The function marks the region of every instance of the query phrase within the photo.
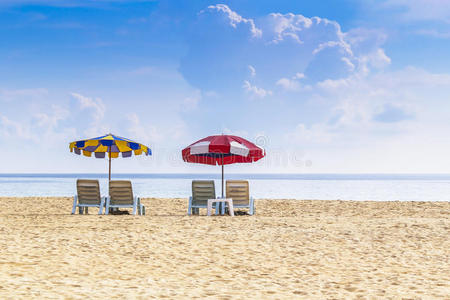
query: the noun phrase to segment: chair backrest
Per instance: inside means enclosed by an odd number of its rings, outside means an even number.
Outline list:
[[[248,181],[242,180],[227,180],[226,183],[226,198],[232,198],[233,200],[233,204],[236,205],[249,205],[250,201],[249,192],[249,185]]]
[[[110,181],[109,185],[109,189],[110,203],[113,205],[132,205],[133,203],[133,197],[132,186],[131,181],[121,180],[113,180],[115,181]]]
[[[214,199],[216,198],[214,181],[212,180],[193,180],[192,183],[192,204],[195,205],[202,205],[206,206],[207,204],[207,200],[210,199]]]
[[[79,204],[96,204],[100,205],[101,201],[99,182],[98,180],[78,179],[76,184],[77,186],[77,192],[78,200]]]

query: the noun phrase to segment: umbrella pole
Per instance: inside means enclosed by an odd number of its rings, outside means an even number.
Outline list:
[[[224,168],[223,161],[224,163],[223,158],[224,157],[222,153],[222,198],[224,198]]]
[[[108,150],[109,158],[109,181],[111,181],[111,147],[110,145]],[[109,186],[109,183],[108,184]]]

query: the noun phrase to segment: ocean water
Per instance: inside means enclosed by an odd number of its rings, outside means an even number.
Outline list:
[[[257,198],[298,199],[345,200],[403,201],[450,201],[450,174],[438,175],[428,174],[311,174],[226,174],[226,179],[249,179],[251,196]],[[31,196],[74,196],[77,178],[92,178],[100,180],[101,190],[102,195],[107,195],[107,175],[103,174],[0,174],[0,196],[14,196],[18,197]],[[217,196],[221,194],[221,179],[220,174],[113,174],[113,179],[126,179],[132,181],[134,193],[142,197],[173,197],[188,198],[191,193],[191,180],[196,179],[211,179],[215,180]]]

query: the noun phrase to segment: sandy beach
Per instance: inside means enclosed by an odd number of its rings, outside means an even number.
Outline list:
[[[93,209],[89,215],[70,215],[72,198],[0,198],[0,299],[35,298],[150,298],[198,298],[321,299],[325,298],[412,299],[427,298],[450,299],[450,202],[384,202],[269,200],[256,200],[256,216],[216,217],[186,216],[187,199],[143,199],[147,212],[147,216],[98,216]]]

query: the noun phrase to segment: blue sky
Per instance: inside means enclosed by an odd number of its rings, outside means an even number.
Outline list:
[[[76,156],[69,152],[68,143],[74,140],[98,136],[110,132],[137,140],[150,146],[155,154],[151,157],[114,160],[114,172],[215,172],[217,168],[183,163],[179,154],[183,147],[207,135],[222,133],[236,134],[256,142],[267,150],[268,156],[256,164],[228,166],[229,172],[357,173],[450,173],[450,102],[450,0],[322,1],[172,1],[2,0],[0,6],[0,172],[104,172],[106,161]]]

